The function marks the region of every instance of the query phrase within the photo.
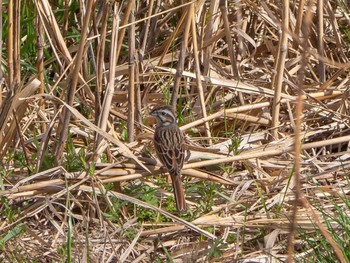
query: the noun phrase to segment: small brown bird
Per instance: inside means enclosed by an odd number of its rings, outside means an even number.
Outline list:
[[[177,209],[180,212],[186,212],[186,205],[182,180],[181,175],[181,170],[183,166],[184,158],[184,136],[177,124],[176,115],[171,106],[161,106],[155,108],[151,111],[151,115],[157,119],[157,123],[154,135],[154,143],[157,154],[162,163],[168,170],[171,177]]]

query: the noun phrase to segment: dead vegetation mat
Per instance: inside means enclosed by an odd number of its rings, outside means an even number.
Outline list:
[[[279,262],[289,260],[312,260],[314,249],[305,239],[325,239],[333,256],[343,262],[346,257],[339,247],[346,248],[349,244],[337,244],[327,228],[340,236],[344,235],[344,227],[336,220],[339,213],[349,214],[349,90],[349,6],[344,1],[309,1],[208,1],[82,1],[73,6],[57,6],[47,0],[35,0],[35,60],[25,59],[20,42],[31,36],[28,28],[10,29],[3,48],[0,124],[0,262],[11,262]],[[154,153],[152,139],[153,128],[147,117],[152,106],[167,103],[176,105],[179,123],[187,138],[187,154],[183,172],[188,212],[180,215],[176,212],[171,187]],[[9,4],[3,4],[3,11],[15,22],[19,13],[12,11]],[[35,70],[25,66],[31,62]]]

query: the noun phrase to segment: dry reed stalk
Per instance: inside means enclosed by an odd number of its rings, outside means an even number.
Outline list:
[[[318,19],[317,22],[317,30],[318,38],[317,36],[318,44],[318,52],[322,57],[325,56],[324,49],[324,2],[323,0],[319,0],[318,2],[317,0],[317,7],[316,14]],[[318,73],[320,83],[324,83],[326,79],[325,70],[325,66],[323,60],[320,60],[319,62],[318,71],[319,75]]]
[[[86,42],[92,9],[93,1],[89,0],[87,2],[86,11],[84,16],[84,20],[81,33],[81,38],[79,44],[78,51],[74,60],[75,64],[73,69],[70,74],[67,87],[66,101],[69,106],[72,106],[78,82],[79,73],[81,69],[83,59],[83,55],[85,52],[85,44]],[[68,133],[71,116],[71,112],[65,109],[63,112],[63,120],[59,124],[58,131],[59,129],[59,140],[56,146],[55,163],[57,165],[61,165],[62,157]]]
[[[332,4],[329,2],[327,2],[326,5],[327,14],[328,14],[330,19],[329,20],[331,26],[334,33],[334,39],[336,43],[336,46],[341,55],[341,59],[338,60],[342,62],[343,63],[347,63],[348,61],[347,56],[344,52],[342,48],[344,44],[343,38],[340,33],[340,30],[335,14],[334,15]]]
[[[183,31],[183,24],[185,20],[187,17],[188,10],[187,9],[182,12],[182,13],[178,23],[177,24],[175,29],[167,41],[164,47],[162,54],[159,59],[157,65],[159,66],[163,64],[165,56],[168,54],[169,49],[175,40],[176,36],[178,36],[179,33]]]
[[[143,76],[141,79],[140,72],[143,72],[142,61],[143,60],[140,49],[137,56],[135,56],[135,81],[136,85],[135,96],[135,103],[136,107],[135,114],[135,123],[133,124],[140,124],[135,127],[139,128],[135,131],[135,134],[139,134],[144,129],[140,128],[140,127],[143,122],[143,116],[142,105],[143,107],[142,99],[141,88],[144,81]]]
[[[247,24],[247,19],[243,17],[243,11],[241,6],[238,6],[237,9],[237,14],[236,21],[237,25],[236,29],[241,32],[245,33],[247,31],[247,27],[248,23]],[[240,64],[241,60],[242,62],[244,47],[244,40],[241,34],[238,34],[237,39],[238,44],[237,45],[237,63]]]
[[[12,114],[15,125],[19,139],[20,146],[22,147],[22,151],[24,156],[25,161],[28,174],[29,176],[31,173],[31,172],[29,168],[30,166],[29,156],[26,148],[24,144],[24,140],[22,131],[20,125],[20,124],[17,117],[17,113],[13,108],[13,114]],[[20,117],[22,117],[21,115]]]
[[[130,20],[130,16],[132,9],[134,5],[134,1],[128,1],[128,4],[125,11],[124,10],[124,15],[123,20],[120,27],[119,28],[120,32],[118,32],[118,36],[119,36],[117,43],[118,45],[116,55],[118,58],[119,56],[125,34],[126,29],[129,25],[128,21]]]
[[[233,40],[231,36],[230,26],[227,11],[227,0],[220,0],[219,7],[222,13],[222,17],[224,26],[226,40],[228,47],[228,51],[230,59],[232,72],[235,79],[239,79],[239,72],[237,66],[237,60],[234,51],[233,44]],[[239,95],[241,104],[245,104],[244,103],[242,95]]]
[[[143,36],[142,42],[140,46],[139,53],[140,51],[140,67],[142,64],[144,55],[146,50],[147,42],[149,36],[150,26],[150,19],[147,19],[144,27],[144,31],[142,32]],[[151,17],[153,11],[154,1],[155,0],[150,0],[148,6],[148,11],[146,17]]]
[[[281,39],[279,43],[278,52],[275,63],[275,73],[273,77],[273,80],[271,84],[271,89],[275,91],[272,107],[272,120],[271,124],[272,128],[271,132],[272,134],[272,140],[278,139],[278,130],[280,122],[280,118],[281,98],[282,89],[284,74],[286,59],[288,51],[288,44],[289,14],[289,1],[283,1],[282,6],[283,6],[282,11]]]
[[[9,22],[8,31],[7,48],[8,52],[7,57],[8,55],[8,85],[10,90],[13,91],[14,87],[13,88],[14,74],[14,52],[13,54],[14,48],[14,24],[15,26],[14,17],[14,1],[17,1],[15,0],[9,0],[8,5],[8,20]]]
[[[232,118],[240,120],[247,122],[249,122],[262,125],[265,126],[269,126],[271,122],[271,121],[262,117],[258,117],[252,116],[246,114],[232,113],[227,113],[226,111],[225,115],[226,117],[231,118]]]
[[[0,192],[0,196],[12,195],[9,197],[12,198],[16,198],[19,196],[23,196],[23,195],[28,196],[30,196],[27,194],[23,192],[38,190],[43,189],[45,190],[45,188],[56,186],[64,186],[64,181],[61,179],[54,179],[52,180],[45,181],[43,182],[39,182],[27,185],[20,186],[12,188],[9,190],[2,191]],[[17,193],[21,193],[22,195],[20,195],[16,196]]]
[[[111,8],[110,2],[105,2],[103,6],[102,15],[100,38],[98,39],[97,50],[97,56],[96,54],[97,60],[96,80],[95,101],[95,123],[98,127],[99,123],[101,110],[101,99],[103,87],[104,83],[108,83],[103,74],[105,67],[104,61],[106,44],[107,23],[109,15]],[[97,144],[98,140],[94,145],[94,153],[96,150]],[[95,33],[98,34],[98,32]],[[113,35],[113,30],[112,33]]]
[[[185,59],[187,56],[188,41],[192,18],[190,17],[194,14],[184,10],[185,13],[186,11],[186,18],[184,26],[184,33],[182,39],[180,52],[177,65],[176,70],[175,78],[171,95],[171,99],[170,104],[176,111],[177,100],[179,94],[180,82],[183,76],[184,67]]]
[[[193,53],[195,64],[196,83],[199,96],[199,101],[203,118],[207,118],[207,111],[205,101],[204,92],[203,87],[201,81],[201,77],[200,62],[198,56],[197,38],[197,34],[195,18],[195,11],[194,4],[192,4],[188,12],[192,13],[191,20],[192,37],[193,41]],[[211,138],[211,134],[209,124],[210,123],[206,122],[204,123],[206,136],[209,138]],[[210,139],[209,140],[209,144],[212,144],[212,140]]]
[[[13,24],[14,22],[13,29],[14,38],[13,45],[13,57],[14,61],[13,68],[13,79],[14,83],[13,84],[13,88],[16,90],[19,86],[21,82],[21,76],[20,55],[20,48],[21,44],[20,33],[20,17],[21,1],[19,0],[15,0],[14,5],[14,10]]]
[[[139,108],[137,110],[137,116],[136,118],[138,122],[142,123],[142,107],[146,102],[146,95],[149,93],[150,85],[145,83],[152,79],[148,76],[145,76],[144,74],[146,70],[144,66],[144,58],[149,40],[153,41],[150,33],[151,19],[147,19],[145,23],[144,28],[141,33],[141,44],[138,51],[138,58],[137,79],[138,87],[137,103]],[[148,11],[146,17],[150,17],[152,15],[153,11],[154,4],[154,0],[150,0],[149,5]],[[141,86],[145,84],[145,87],[141,94]]]
[[[134,140],[135,130],[134,126],[135,118],[135,88],[136,90],[135,83],[135,60],[136,56],[135,49],[135,24],[133,24],[135,17],[135,2],[136,1],[132,0],[133,4],[131,8],[131,13],[129,19],[130,26],[128,30],[128,39],[129,53],[128,70],[129,76],[128,83],[129,81],[128,94],[128,115],[127,124],[128,142],[133,142]]]
[[[205,34],[204,36],[202,48],[206,48],[203,51],[203,75],[207,76],[210,71],[210,64],[211,66],[210,60],[212,55],[213,45],[216,41],[210,42],[210,39],[213,39],[213,33],[217,31],[219,24],[219,19],[217,15],[213,15],[218,13],[219,5],[219,1],[215,0],[211,0],[210,3],[209,9],[207,13],[211,14],[208,20],[207,24],[205,28]],[[204,43],[209,43],[208,42],[211,44],[206,44]]]
[[[210,115],[206,118],[202,118],[194,121],[185,125],[181,126],[180,129],[184,131],[202,124],[211,120],[225,116],[226,114],[230,114],[237,113],[245,111],[250,111],[256,109],[261,109],[261,108],[269,106],[271,104],[268,102],[264,102],[262,103],[258,103],[254,105],[247,105],[235,107],[236,108],[222,110]]]
[[[45,85],[44,80],[44,40],[45,42],[44,35],[44,31],[43,24],[38,14],[35,21],[36,25],[36,36],[37,44],[36,42],[37,51],[37,55],[36,64],[38,75],[38,79],[40,82],[39,93],[43,94]],[[39,103],[42,111],[43,110],[44,111],[46,106],[44,100],[43,100]],[[42,127],[42,131],[46,132],[47,126],[44,120],[43,119]]]
[[[300,43],[300,41],[299,41],[301,29],[303,18],[305,7],[305,0],[301,0],[298,4],[297,10],[298,10],[294,32],[295,36],[296,36],[293,42],[293,49],[297,50]]]
[[[119,24],[118,5],[114,3],[113,10],[113,19],[112,30],[109,63],[110,67],[108,79],[108,83],[104,95],[103,102],[101,108],[101,113],[98,117],[98,126],[102,131],[107,131],[107,125],[111,107],[113,94],[115,89],[115,73],[114,69],[117,63],[117,58],[116,54],[117,50],[117,44]],[[99,148],[103,142],[99,135],[97,138],[98,145],[97,148]],[[100,57],[100,62],[102,65],[102,59],[104,58]]]
[[[63,14],[64,19],[63,26],[62,35],[64,38],[67,34],[69,23],[69,7],[70,1],[68,0],[64,0],[64,16]]]

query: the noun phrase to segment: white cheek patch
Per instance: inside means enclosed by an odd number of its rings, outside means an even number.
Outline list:
[[[166,121],[162,123],[164,127],[165,126],[168,126],[172,123],[168,121]]]

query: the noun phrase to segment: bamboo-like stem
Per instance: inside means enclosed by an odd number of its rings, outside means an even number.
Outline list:
[[[101,114],[99,118],[99,126],[101,130],[106,131],[107,127],[108,119],[111,107],[112,100],[114,93],[115,87],[114,89],[115,83],[115,70],[113,70],[116,66],[118,57],[116,56],[118,39],[119,22],[118,7],[116,3],[113,8],[113,17],[112,30],[110,54],[110,64],[109,62],[110,68],[109,73],[108,82],[104,98],[101,110]],[[100,142],[100,138],[96,141]]]
[[[332,30],[334,30],[335,34],[332,36],[334,36],[334,40],[336,43],[337,47],[338,47],[343,59],[342,62],[344,63],[348,62],[348,57],[344,52],[344,50],[339,47],[341,47],[345,44],[343,44],[343,39],[342,34],[337,33],[335,33],[340,31],[338,23],[335,15],[333,11],[333,5],[330,1],[326,1],[326,3],[325,7],[327,11],[327,15],[329,16],[329,22],[331,26]],[[349,13],[350,10],[348,8],[345,12],[348,13]]]
[[[37,14],[36,21],[36,37],[37,41],[36,45],[37,49],[37,56],[36,63],[38,74],[38,79],[41,83],[39,89],[39,93],[44,93],[44,44],[44,36],[43,25],[41,20],[39,16]],[[43,107],[44,109],[44,105],[42,105]],[[43,100],[42,103],[44,102]]]
[[[140,70],[142,69],[141,65],[140,67],[137,67],[136,65],[140,65],[142,63],[139,61],[139,57],[135,56],[135,84],[136,82],[135,87],[135,118],[136,122],[141,123],[142,123],[142,103],[141,88],[140,84],[143,79],[141,81],[140,74]],[[138,133],[137,131],[136,134]]]
[[[138,65],[137,69],[136,76],[137,83],[139,83],[137,86],[137,96],[136,101],[138,106],[137,110],[136,119],[139,123],[142,123],[142,105],[146,103],[145,98],[148,93],[149,90],[151,85],[147,84],[145,84],[145,88],[143,90],[142,95],[140,89],[141,83],[149,82],[147,81],[151,78],[147,77],[141,75],[140,77],[140,72],[143,73],[144,69],[142,65],[143,65],[144,59],[144,55],[146,51],[147,43],[150,35],[151,39],[152,39],[152,37],[149,32],[150,32],[150,27],[151,19],[147,19],[144,28],[141,34],[141,44],[139,48],[137,60],[137,65]],[[150,0],[149,3],[148,8],[148,12],[146,17],[150,17],[152,14],[154,4],[154,0]]]
[[[215,0],[211,0],[210,2],[210,6],[208,11],[211,15],[207,24],[205,31],[204,42],[207,42],[212,38],[213,34],[217,28],[217,23],[215,23],[216,17],[214,14],[218,13],[219,1]],[[204,48],[203,53],[203,73],[206,77],[208,75],[210,66],[210,60],[212,51],[212,47],[213,43],[211,45]]]
[[[192,22],[191,29],[192,27],[193,48],[193,53],[195,64],[196,83],[199,96],[200,103],[203,116],[205,118],[207,117],[207,113],[206,108],[204,94],[203,88],[201,80],[201,75],[200,64],[198,56],[197,38],[197,34],[195,18],[195,10],[194,5],[193,3],[190,7],[189,12],[191,13],[192,11]],[[208,121],[204,123],[206,135],[209,139],[210,137],[211,139],[211,134],[209,125]],[[213,141],[210,139],[209,141],[210,145]]]
[[[174,31],[171,35],[167,41],[161,56],[158,62],[158,66],[162,65],[163,63],[164,58],[168,53],[169,49],[173,43],[176,36],[181,32],[183,24],[184,21],[187,16],[188,12],[188,9],[186,9],[182,14],[176,27]]]
[[[324,4],[323,0],[318,0],[317,3],[317,24],[318,34],[317,38],[318,44],[318,52],[321,57],[325,56],[324,49],[324,20],[323,16],[324,14],[323,9]],[[325,70],[325,66],[324,62],[321,58],[319,61],[318,73],[319,71],[319,79],[320,83],[324,83],[326,79]]]
[[[236,22],[237,24],[238,29],[243,30],[241,31],[246,32],[247,24],[247,19],[243,18],[242,11],[243,13],[243,9],[239,6],[237,12]],[[237,63],[239,64],[242,59],[242,55],[244,48],[244,40],[240,33],[239,35],[238,33],[237,40],[238,44],[237,45]]]
[[[220,4],[219,5],[222,15],[223,22],[224,26],[226,41],[228,46],[228,50],[230,59],[232,73],[235,79],[239,80],[240,76],[239,75],[239,71],[237,65],[237,61],[234,50],[233,45],[233,40],[231,35],[229,19],[228,20],[227,7],[227,0],[220,0]],[[241,104],[241,106],[245,104],[242,92],[238,92],[238,97]]]
[[[128,101],[128,119],[127,124],[128,142],[134,142],[134,133],[135,111],[135,24],[133,24],[135,17],[135,2],[136,1],[132,0],[133,4],[131,9],[131,13],[129,18],[129,22],[132,25],[129,27],[128,34],[129,57],[129,63],[128,68],[129,74],[129,78]]]
[[[101,104],[101,100],[103,84],[104,75],[103,72],[105,67],[104,64],[105,49],[106,43],[106,39],[108,16],[111,9],[111,6],[107,0],[103,6],[101,28],[100,36],[100,40],[98,44],[97,55],[96,54],[97,60],[96,85],[95,96],[95,122],[97,126],[100,120]],[[95,146],[97,146],[96,143]]]
[[[44,33],[43,24],[41,20],[39,15],[37,13],[36,20],[36,37],[37,41],[36,45],[37,49],[37,55],[36,64],[38,75],[38,80],[40,81],[39,92],[39,93],[43,94],[44,92]],[[41,109],[44,110],[45,108],[45,100],[43,99],[39,102]],[[46,124],[44,121],[41,126],[43,131],[46,131]]]
[[[65,37],[67,33],[69,24],[69,9],[70,1],[68,0],[64,0],[64,12],[63,16],[64,18],[63,27],[62,36],[64,36]]]
[[[13,21],[14,25],[14,32],[13,53],[14,53],[13,57],[14,61],[13,68],[14,73],[13,78],[15,87],[18,87],[21,81],[21,77],[20,56],[20,48],[21,44],[20,33],[20,20],[21,22],[20,15],[21,1],[19,0],[15,0],[14,13],[14,17]]]
[[[182,73],[184,69],[184,63],[186,55],[186,51],[188,44],[189,32],[191,24],[191,17],[193,14],[189,12],[187,12],[187,18],[185,26],[185,28],[182,41],[180,53],[176,70],[176,72],[173,89],[172,92],[171,101],[170,105],[175,109],[176,109],[176,107],[178,96],[181,78],[182,78]]]
[[[273,80],[271,84],[271,88],[274,89],[274,96],[272,108],[272,140],[278,139],[278,132],[280,111],[281,101],[281,95],[285,65],[286,58],[288,50],[288,39],[289,17],[289,1],[283,1],[282,6],[283,6],[282,11],[282,26],[281,30],[282,30],[281,38],[279,43],[279,47],[275,67],[275,74]]]
[[[119,26],[120,32],[118,32],[119,37],[118,41],[118,45],[117,49],[116,56],[119,57],[120,51],[123,43],[124,35],[125,37],[125,32],[127,27],[122,28],[123,24],[124,25],[130,24],[128,23],[130,14],[132,10],[132,6],[134,5],[134,1],[132,1],[134,0],[128,1],[128,4],[124,13],[124,17],[120,27]]]
[[[81,34],[81,37],[77,54],[75,58],[75,66],[70,76],[68,83],[67,94],[67,98],[66,100],[68,105],[71,106],[73,105],[73,101],[75,96],[76,88],[78,82],[79,74],[81,68],[83,55],[85,51],[85,45],[87,37],[88,31],[88,27],[90,22],[90,18],[92,10],[93,0],[88,0],[87,3],[86,12],[84,16],[84,21]],[[60,165],[65,144],[68,133],[68,129],[70,121],[71,116],[71,112],[69,110],[65,110],[64,113],[63,121],[60,122],[60,130],[59,128],[60,134],[59,139],[56,150],[55,161],[55,165]]]
[[[239,79],[239,72],[237,66],[237,60],[234,51],[233,45],[233,41],[230,30],[230,26],[228,18],[227,9],[227,1],[225,0],[220,0],[220,2],[219,6],[222,14],[223,22],[225,30],[225,34],[226,40],[228,47],[229,54],[233,76],[237,79]]]
[[[299,40],[301,28],[302,23],[304,14],[305,0],[301,0],[300,2],[299,0],[299,5],[297,9],[298,11],[296,18],[296,24],[295,28],[294,33],[296,37],[296,38],[293,42],[293,49],[297,49],[297,48],[299,44]]]
[[[140,50],[142,58],[143,58],[144,53],[146,48],[147,41],[149,33],[150,21],[152,20],[148,19],[145,24],[145,29],[143,33],[144,38],[143,36],[141,47],[140,45]],[[149,17],[153,14],[152,13],[154,2],[154,0],[150,0],[148,6],[148,10],[147,17]],[[140,61],[141,63],[141,60]]]
[[[8,61],[8,83],[10,90],[13,90],[14,68],[13,62],[14,56],[13,52],[14,48],[13,38],[14,36],[14,9],[14,0],[9,0],[8,3],[8,37],[7,41]]]

